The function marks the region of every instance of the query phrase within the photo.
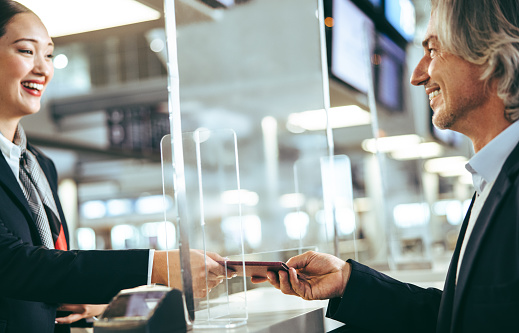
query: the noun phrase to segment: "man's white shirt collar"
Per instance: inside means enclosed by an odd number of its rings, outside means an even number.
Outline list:
[[[487,184],[492,183],[495,181],[507,158],[519,142],[519,121],[516,121],[503,131],[473,156],[467,164],[466,168],[472,175],[474,187],[478,194],[481,194]]]

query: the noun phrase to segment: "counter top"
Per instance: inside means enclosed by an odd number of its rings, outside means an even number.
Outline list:
[[[293,332],[302,333],[314,333],[329,332],[339,327],[343,326],[343,324],[324,317],[328,301],[306,301],[295,296],[285,295],[278,290],[272,287],[264,287],[247,291],[247,309],[248,317],[246,324],[232,328],[203,328],[196,324],[191,332],[198,333],[220,332],[233,333],[289,333]],[[83,329],[74,328],[71,333],[93,333],[93,328]],[[231,302],[233,297],[244,297],[238,293],[230,296]]]

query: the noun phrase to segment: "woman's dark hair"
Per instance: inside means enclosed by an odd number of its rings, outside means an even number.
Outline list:
[[[17,14],[24,13],[28,13],[26,12],[32,13],[32,11],[23,5],[17,2],[10,0],[0,0],[0,38],[4,35],[6,31],[6,27],[10,20]]]

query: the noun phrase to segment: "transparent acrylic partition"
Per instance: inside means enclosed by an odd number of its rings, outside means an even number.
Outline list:
[[[283,197],[294,193],[293,163],[302,156],[324,156],[334,146],[331,134],[326,125],[326,111],[329,107],[327,67],[322,4],[322,0],[280,0],[236,1],[229,5],[216,8],[207,5],[210,1],[186,0],[165,0],[167,52],[164,50],[157,55],[166,60],[168,68],[171,133],[175,145],[171,147],[171,138],[165,139],[162,147],[165,159],[166,193],[181,200],[174,200],[178,208],[168,219],[184,227],[176,234],[186,234],[185,221],[188,225],[189,247],[193,249],[205,248],[234,260],[241,259],[245,251],[247,260],[285,261],[302,250],[287,234],[282,221],[295,208],[279,205]],[[244,278],[234,278],[213,289],[207,299],[194,299],[195,327],[235,327],[247,319],[245,289],[257,288],[257,285],[246,285]],[[214,128],[232,128],[237,134],[240,154],[241,186],[231,182],[237,160],[234,153],[236,140],[222,134],[219,139]],[[208,128],[212,134],[208,141],[198,141],[186,132],[194,133],[203,128]],[[312,119],[308,122],[306,110],[321,117],[317,127]],[[177,166],[181,173],[174,176],[172,164],[180,162],[179,155],[186,160]],[[241,235],[235,234],[243,225],[244,249],[238,245]],[[174,178],[179,179],[179,191],[174,192]],[[237,195],[242,204],[241,218],[237,212],[240,206],[236,202]],[[307,119],[304,124],[300,122],[301,117]],[[202,138],[202,130],[197,134]],[[304,249],[316,249],[312,246]],[[174,156],[169,151],[172,147]]]
[[[257,0],[252,1],[235,1],[235,5],[220,9],[212,9],[196,17],[199,21],[183,25],[180,18],[189,17],[191,9],[179,5],[192,1],[177,1],[178,27],[178,59],[180,75],[180,94],[183,132],[192,132],[199,128],[232,128],[237,134],[240,157],[241,188],[244,192],[243,216],[246,226],[245,253],[271,253],[296,247],[288,236],[283,224],[284,217],[295,209],[281,204],[285,197],[294,194],[293,167],[296,160],[305,156],[325,156],[328,152],[325,106],[328,90],[324,92],[323,88],[327,83],[326,48],[321,58],[320,28],[318,16],[319,0]],[[319,115],[319,121],[307,120],[313,115]],[[222,221],[222,228],[229,228],[230,222]],[[298,121],[302,118],[307,121],[303,124]],[[214,207],[206,207],[207,212]]]
[[[294,239],[298,237],[299,248],[303,249],[314,244],[319,251],[328,253],[343,257],[349,257],[358,260],[356,219],[353,204],[353,194],[350,157],[344,155],[326,156],[318,158],[309,158],[298,160],[294,166],[294,175],[299,204],[291,219],[285,219],[286,230],[291,230]]]
[[[367,93],[368,103],[371,116],[371,126],[373,138],[362,143],[363,149],[374,154],[366,158],[366,165],[377,175],[368,181],[367,190],[372,200],[372,207],[377,210],[376,214],[385,232],[386,263],[388,267],[381,266],[380,269],[410,269],[431,268],[430,210],[425,198],[422,182],[423,159],[419,158],[400,158],[410,151],[424,149],[419,146],[425,140],[416,134],[416,128],[411,108],[402,98],[401,105],[390,107],[380,102],[384,98],[380,95],[390,93],[385,97],[395,99],[399,93],[405,96],[409,89],[409,74],[403,65],[396,70],[400,72],[401,91],[389,91],[381,79],[386,71],[395,70],[387,59],[383,45],[394,43],[376,31],[366,23],[363,36],[365,66],[369,81]],[[394,47],[394,52],[400,54],[405,52]]]
[[[187,228],[191,252],[195,251],[214,258],[213,253],[235,260],[243,261],[244,256],[241,202],[246,199],[246,193],[240,190],[239,171],[236,138],[235,132],[227,129],[220,130],[197,130],[193,132],[183,133],[184,163],[185,180],[186,184],[187,220],[182,226]],[[210,267],[205,265],[205,284],[198,284],[195,276],[193,282],[195,319],[192,325],[196,328],[231,328],[245,324],[247,320],[246,282],[244,277],[227,278],[219,285],[211,289],[208,280]],[[173,175],[175,171],[171,153],[171,135],[166,135],[161,144],[165,196],[175,196]],[[166,221],[178,221],[178,214],[171,210],[166,213],[175,216],[166,216]],[[205,297],[196,299],[199,289],[211,290]],[[191,264],[192,271],[200,269],[200,265],[192,259]]]

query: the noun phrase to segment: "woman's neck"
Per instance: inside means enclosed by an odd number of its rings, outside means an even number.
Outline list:
[[[0,119],[0,131],[5,138],[12,142],[13,142],[15,133],[16,132],[19,121],[19,119],[14,120],[12,119]]]

